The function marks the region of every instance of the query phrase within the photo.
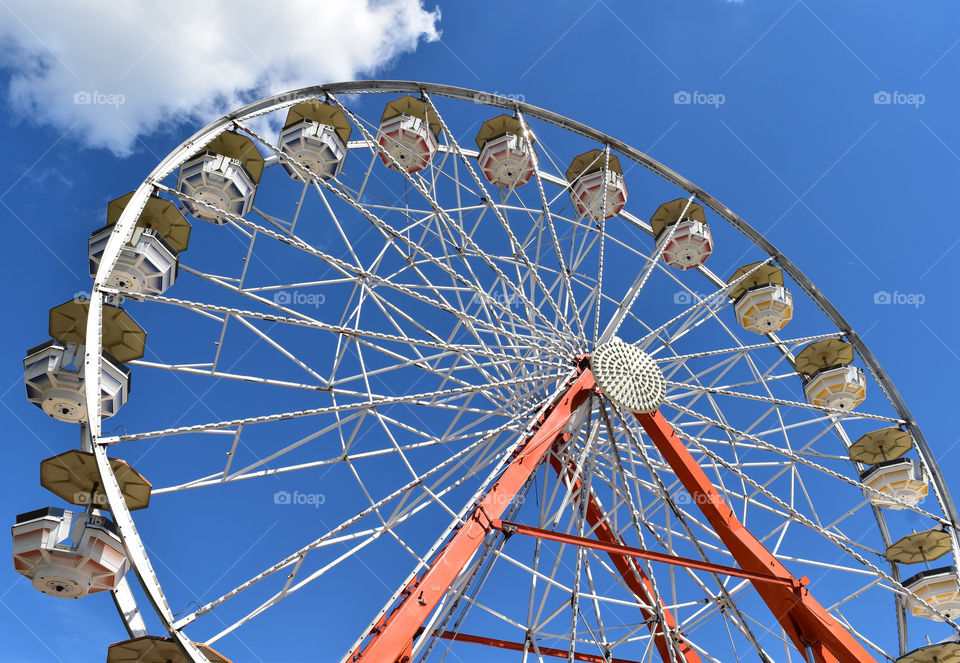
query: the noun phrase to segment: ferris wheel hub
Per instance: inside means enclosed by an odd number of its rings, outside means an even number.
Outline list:
[[[665,381],[661,370],[650,356],[635,346],[617,339],[596,347],[591,360],[592,369],[598,385],[607,398],[617,405],[635,413],[649,413],[658,409],[665,397]]]

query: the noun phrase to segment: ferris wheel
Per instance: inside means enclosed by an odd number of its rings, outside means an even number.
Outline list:
[[[960,555],[956,510],[930,448],[897,391],[858,335],[797,267],[726,206],[649,156],[584,124],[516,100],[457,87],[415,82],[361,81],[306,88],[254,102],[205,127],[162,160],[139,187],[107,205],[106,222],[88,241],[93,294],[51,308],[48,340],[24,359],[27,398],[51,417],[80,426],[80,446],[41,462],[41,483],[72,507],[46,507],[18,515],[13,530],[14,567],[41,592],[66,599],[110,592],[129,638],[104,647],[107,663],[304,660],[385,663],[428,661],[714,662],[761,661],[946,663],[960,661]]]

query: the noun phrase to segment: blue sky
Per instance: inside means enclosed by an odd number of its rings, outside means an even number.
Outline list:
[[[952,486],[960,439],[950,417],[960,359],[956,345],[960,234],[949,207],[960,170],[957,75],[960,66],[960,15],[954,3],[939,0],[908,4],[866,2],[681,0],[673,3],[593,2],[516,3],[497,0],[483,3],[440,2],[435,36],[411,19],[407,38],[325,69],[321,57],[316,79],[306,67],[270,68],[269,88],[358,77],[444,82],[511,96],[590,124],[650,154],[714,195],[769,238],[811,278],[867,342],[912,409]],[[0,62],[0,137],[8,155],[0,167],[0,216],[8,238],[3,281],[10,285],[0,367],[0,418],[9,455],[4,490],[7,517],[54,502],[37,481],[39,460],[75,445],[72,427],[46,420],[23,396],[21,360],[26,349],[46,340],[46,310],[90,286],[86,270],[86,236],[103,223],[106,202],[134,188],[163,155],[203,124],[216,104],[189,100],[200,93],[252,100],[261,81],[213,84],[206,80],[168,81],[158,87],[184,105],[145,121],[116,132],[114,119],[72,117],[68,94],[86,89],[122,95],[132,103],[151,88],[165,60],[129,45],[130,73],[111,82],[77,66],[95,67],[101,34],[92,37],[78,61],[59,62],[77,75],[31,86],[24,73],[58,69],[57,59],[36,59],[49,48],[57,52],[66,24],[38,24],[22,3],[0,2],[0,43],[17,43]],[[108,597],[90,597],[81,606],[46,598],[10,569],[0,584],[0,635],[6,661],[103,661],[105,644],[124,637]],[[284,45],[264,36],[265,62],[281,62]],[[315,15],[317,44],[333,25]]]

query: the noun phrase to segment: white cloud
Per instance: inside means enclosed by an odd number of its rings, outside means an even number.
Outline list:
[[[121,156],[130,152],[136,139],[175,119],[214,117],[258,95],[314,84],[349,79],[370,73],[402,53],[414,50],[420,41],[438,39],[439,10],[427,11],[418,0],[312,0],[203,2],[198,0],[76,1],[3,0],[0,4],[0,64],[10,71],[9,102],[16,113],[63,131],[73,126],[71,134],[90,147],[103,147]]]

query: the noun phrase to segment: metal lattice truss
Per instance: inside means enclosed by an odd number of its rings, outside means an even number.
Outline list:
[[[470,132],[492,109],[443,98],[467,95],[452,88],[374,84],[311,89],[258,103],[203,131],[163,162],[131,201],[111,241],[116,252],[150,191],[183,204],[173,181],[176,168],[219,132],[230,128],[254,139],[268,164],[253,212],[219,227],[195,220],[193,248],[181,258],[180,279],[170,294],[136,296],[104,286],[111,262],[105,258],[91,310],[96,314],[101,296],[122,296],[142,322],[177,330],[174,338],[148,338],[148,356],[134,363],[138,390],[181,395],[185,412],[163,406],[124,420],[122,431],[102,432],[96,414],[91,419],[97,457],[107,475],[106,450],[130,458],[148,478],[155,462],[167,482],[154,486],[151,511],[190,503],[216,520],[220,495],[257,494],[322,493],[330,508],[306,526],[293,509],[276,513],[277,529],[250,537],[251,549],[229,560],[211,595],[172,590],[178,570],[170,556],[147,552],[158,535],[157,524],[135,524],[108,480],[107,493],[134,566],[165,627],[197,661],[203,658],[184,633],[209,645],[284,610],[285,599],[342,591],[346,581],[375,609],[349,633],[323,635],[335,656],[356,651],[492,487],[571,377],[579,358],[616,336],[652,356],[667,381],[663,413],[737,517],[797,577],[806,575],[819,602],[878,660],[896,659],[907,648],[906,588],[883,552],[908,521],[915,528],[951,527],[952,507],[922,442],[921,461],[934,478],[933,498],[895,512],[877,509],[845,451],[852,438],[877,427],[914,425],[883,374],[874,369],[871,397],[855,412],[809,406],[790,360],[801,347],[815,340],[844,337],[859,341],[819,294],[779,336],[750,334],[736,324],[726,281],[705,267],[683,273],[666,266],[640,213],[660,204],[647,190],[666,191],[661,178],[640,169],[625,212],[599,223],[574,213],[564,164],[581,144],[635,158],[624,146],[539,109],[500,99],[536,137],[540,166],[529,183],[515,190],[494,189],[479,174]],[[476,648],[481,636],[515,644],[522,661],[609,660],[731,661],[802,660],[748,580],[690,568],[637,561],[650,584],[639,595],[610,556],[599,550],[490,532],[450,585],[411,646],[411,660],[443,660],[446,652]],[[636,419],[596,394],[568,422],[569,441],[550,450],[503,518],[585,538],[605,527],[624,544],[716,564],[737,563]],[[317,94],[342,109],[355,129],[342,175],[296,183],[274,166],[289,158],[265,138],[269,114]],[[348,95],[382,90],[420,92],[441,129],[439,150],[426,170],[409,176],[385,169],[377,143],[378,95]],[[752,236],[719,231],[714,261],[732,273],[740,262],[786,260]],[[678,195],[721,209],[711,198],[644,156],[640,163],[681,188]],[[790,265],[788,272],[801,291],[813,289]],[[587,514],[592,504],[603,506],[599,523]],[[227,521],[217,527],[243,530],[244,522]]]

